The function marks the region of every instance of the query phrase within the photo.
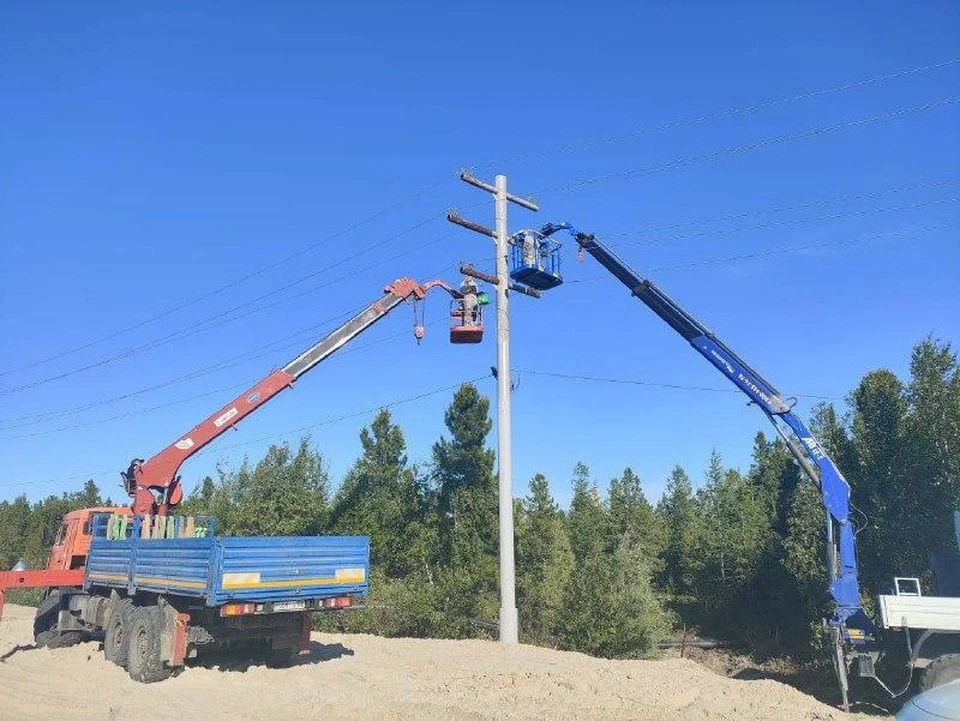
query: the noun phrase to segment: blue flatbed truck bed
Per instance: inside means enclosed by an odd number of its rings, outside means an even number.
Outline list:
[[[134,681],[161,681],[192,656],[228,650],[264,660],[269,665],[285,665],[299,652],[309,649],[312,612],[347,608],[368,591],[369,538],[360,536],[244,537],[216,536],[213,518],[178,516],[133,516],[103,514],[94,516],[82,589],[63,589],[52,597],[59,606],[61,631],[87,632],[103,629],[105,656],[128,670]]]
[[[83,588],[88,591],[93,588],[121,589],[129,595],[140,593],[173,594],[202,601],[206,606],[220,606],[233,602],[267,604],[271,605],[366,594],[369,563],[369,538],[357,536],[272,537],[224,537],[214,535],[215,526],[212,519],[199,519],[204,535],[183,535],[189,517],[170,517],[171,530],[161,538],[143,537],[141,518],[134,518],[120,538],[108,533],[109,516],[95,517]]]

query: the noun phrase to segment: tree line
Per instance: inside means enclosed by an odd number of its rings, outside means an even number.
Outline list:
[[[572,469],[572,502],[563,510],[553,498],[547,477],[537,473],[515,506],[516,570],[522,641],[609,657],[642,657],[654,654],[658,642],[681,627],[748,646],[760,654],[808,655],[817,649],[828,602],[824,537],[824,513],[817,488],[804,477],[781,439],[759,432],[753,442],[752,465],[745,471],[728,467],[715,451],[696,486],[680,464],[672,470],[661,499],[651,503],[637,474],[629,467],[606,484],[592,477],[585,462]],[[489,400],[468,383],[456,390],[444,416],[445,433],[434,443],[428,463],[410,462],[403,432],[385,408],[360,433],[361,455],[334,489],[321,452],[304,437],[296,448],[273,445],[261,460],[205,478],[184,502],[181,513],[214,516],[220,533],[231,535],[363,534],[371,538],[370,594],[360,609],[322,617],[321,623],[343,630],[393,636],[462,638],[494,635],[498,612],[498,507]],[[897,575],[919,576],[931,592],[930,553],[953,545],[953,509],[960,508],[960,367],[949,344],[926,338],[913,348],[908,379],[884,369],[867,373],[848,396],[845,414],[824,402],[813,409],[810,425],[851,484],[865,606]],[[33,567],[41,567],[60,516],[67,510],[107,503],[91,480],[82,491],[29,503],[25,496],[0,503],[0,561],[8,568],[21,556]]]

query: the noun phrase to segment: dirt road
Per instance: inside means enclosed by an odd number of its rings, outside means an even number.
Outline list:
[[[605,661],[577,654],[525,646],[506,649],[492,642],[385,639],[370,636],[314,634],[314,650],[292,669],[272,670],[257,665],[241,671],[191,666],[179,676],[155,685],[134,684],[123,670],[106,662],[97,642],[90,642],[66,649],[53,650],[32,648],[32,609],[8,604],[0,630],[0,718],[9,721],[67,718],[78,721],[145,721],[179,719],[468,719],[472,720],[517,719],[642,719],[646,721],[824,721],[851,718],[789,687],[772,681],[741,681],[724,678],[688,660],[640,661]]]

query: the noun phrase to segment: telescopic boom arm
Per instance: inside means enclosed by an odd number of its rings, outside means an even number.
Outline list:
[[[274,371],[203,421],[169,446],[148,460],[134,459],[126,472],[122,474],[125,489],[133,499],[133,511],[137,514],[165,514],[182,500],[182,490],[177,472],[184,461],[284,390],[292,386],[295,381],[408,299],[421,300],[431,288],[440,287],[456,298],[461,295],[439,279],[421,285],[408,278],[401,278],[385,287],[383,296],[372,302],[362,311],[278,370]]]
[[[569,231],[579,245],[690,344],[765,413],[809,479],[818,487],[826,514],[827,562],[830,578],[829,592],[835,606],[829,623],[834,631],[839,663],[858,656],[857,650],[874,638],[877,629],[863,611],[860,602],[854,528],[850,518],[850,486],[833,461],[779,391],[701,323],[652,282],[639,275],[592,235],[581,232],[566,223],[546,225],[541,231],[545,237],[562,230]],[[846,690],[846,673],[838,669],[844,694]]]

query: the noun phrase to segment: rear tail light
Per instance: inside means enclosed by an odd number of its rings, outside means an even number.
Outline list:
[[[325,608],[343,608],[351,606],[351,596],[344,596],[342,597],[336,597],[324,599],[323,604]]]
[[[221,616],[235,616],[253,614],[256,612],[256,605],[252,603],[232,603],[224,605],[221,609]]]

